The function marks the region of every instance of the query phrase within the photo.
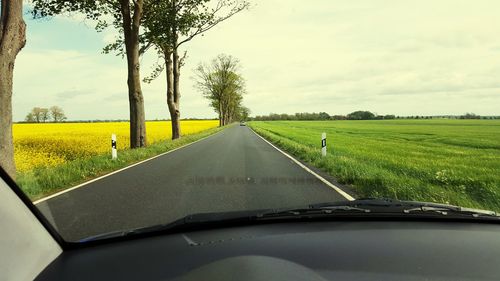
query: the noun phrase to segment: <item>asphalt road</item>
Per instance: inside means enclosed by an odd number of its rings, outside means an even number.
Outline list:
[[[234,211],[298,206],[314,203],[345,200],[340,194],[323,183],[264,141],[248,128],[243,126],[234,126],[191,145],[93,182],[37,204],[42,213],[51,221],[66,240],[74,241],[98,234],[170,222],[189,214],[208,212]]]

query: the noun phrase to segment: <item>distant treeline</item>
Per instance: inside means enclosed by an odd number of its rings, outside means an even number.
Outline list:
[[[249,120],[261,121],[280,120],[379,120],[402,119],[432,119],[437,118],[460,119],[500,119],[500,116],[482,116],[471,113],[467,113],[463,115],[452,115],[430,116],[417,115],[413,116],[397,116],[392,114],[384,115],[380,115],[367,111],[356,111],[346,115],[330,115],[326,112],[312,113],[279,114],[273,113],[267,115],[251,117]]]

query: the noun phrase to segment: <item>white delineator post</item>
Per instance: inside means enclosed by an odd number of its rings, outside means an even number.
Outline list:
[[[322,156],[326,156],[327,152],[326,143],[326,133],[322,133],[322,139],[321,144],[322,150],[321,148],[322,152]]]
[[[114,134],[112,134],[111,139],[112,155],[112,159],[117,159],[117,148],[116,135]]]

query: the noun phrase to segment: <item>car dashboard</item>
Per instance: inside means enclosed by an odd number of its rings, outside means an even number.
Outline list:
[[[275,280],[498,280],[500,275],[500,226],[496,224],[452,222],[410,221],[325,221],[319,222],[292,222],[231,227],[162,235],[98,245],[64,252],[39,275],[38,280]]]

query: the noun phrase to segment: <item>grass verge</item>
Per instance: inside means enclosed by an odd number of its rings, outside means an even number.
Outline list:
[[[145,148],[121,150],[118,154],[118,159],[112,161],[110,154],[94,156],[89,158],[75,160],[58,166],[52,167],[37,168],[17,175],[16,182],[21,188],[33,201],[41,198],[106,174],[133,164],[147,159],[198,140],[216,133],[227,127],[209,129],[198,133],[185,136],[177,140],[167,140],[154,143]]]

